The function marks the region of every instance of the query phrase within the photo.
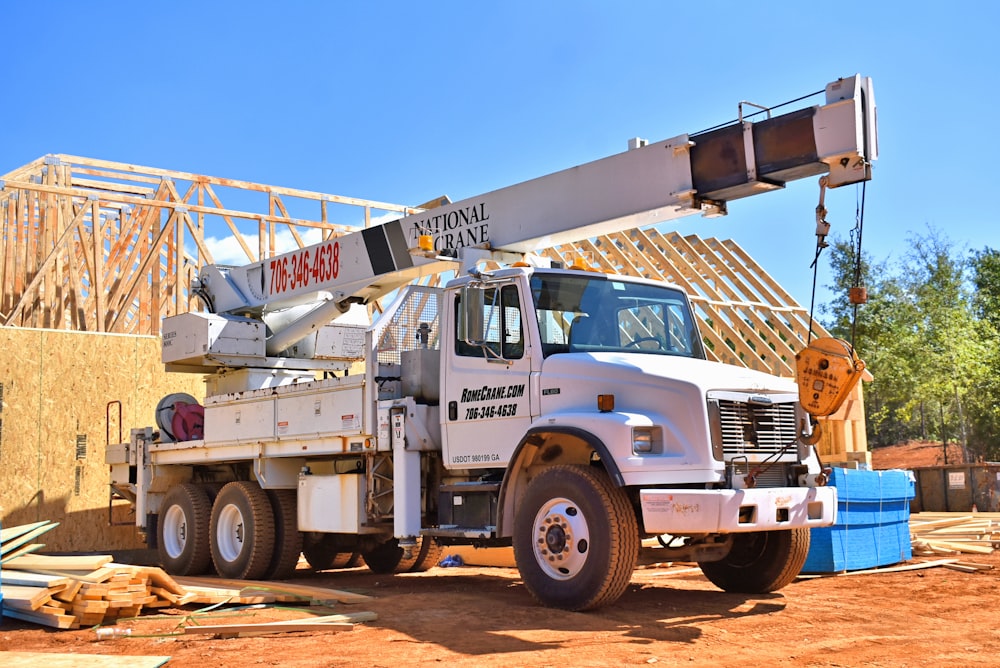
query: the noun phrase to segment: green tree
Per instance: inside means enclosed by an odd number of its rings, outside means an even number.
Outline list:
[[[980,456],[986,452],[986,434],[1000,417],[989,412],[981,391],[999,375],[989,372],[993,355],[1000,359],[994,337],[984,335],[984,322],[976,312],[985,308],[969,276],[970,263],[956,250],[950,241],[932,228],[909,239],[909,251],[894,263],[875,263],[865,254],[861,254],[860,279],[868,291],[869,303],[857,308],[857,318],[846,294],[856,279],[856,257],[850,243],[834,241],[830,260],[833,271],[836,299],[822,310],[831,317],[827,327],[836,335],[852,341],[875,379],[865,389],[865,403],[870,444],[878,446],[913,438],[956,440],[973,447]],[[987,270],[1000,269],[996,255],[982,255],[988,259]],[[984,270],[982,280],[991,280]]]
[[[1000,252],[985,247],[982,251],[972,253],[970,260],[973,284],[975,288],[973,303],[978,320],[979,337],[983,344],[980,374],[971,380],[967,403],[967,410],[970,428],[969,439],[970,448],[982,458],[992,461],[1000,460],[1000,381]]]
[[[920,436],[909,422],[914,410],[915,400],[910,391],[920,370],[910,352],[916,340],[915,311],[902,283],[893,275],[888,262],[875,263],[866,252],[861,254],[860,282],[868,289],[868,303],[856,307],[849,301],[849,289],[854,286],[856,273],[856,258],[853,246],[847,241],[835,239],[831,245],[830,260],[835,282],[827,287],[837,296],[821,310],[830,317],[825,324],[832,334],[852,343],[875,378],[864,387],[864,395],[870,442],[874,445],[882,445]]]
[[[911,250],[906,259],[905,281],[918,315],[916,325],[919,347],[916,351],[921,360],[922,369],[913,390],[926,407],[935,409],[940,419],[938,438],[956,440],[968,445],[969,424],[965,404],[971,385],[983,372],[982,365],[985,349],[972,305],[973,300],[967,275],[968,263],[954,248],[953,243],[931,228],[926,235],[910,239]]]
[[[1000,251],[989,248],[985,248],[980,251],[971,253],[970,263],[973,274],[972,281],[975,288],[975,294],[974,303],[977,315],[980,319],[988,322],[996,331],[1000,331]]]

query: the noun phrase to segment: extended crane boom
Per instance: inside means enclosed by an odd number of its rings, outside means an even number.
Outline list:
[[[386,223],[242,267],[206,266],[202,271],[197,292],[215,313],[257,316],[305,304],[320,305],[268,323],[267,355],[276,355],[318,327],[342,314],[351,303],[366,303],[422,276],[456,268],[448,259],[462,255],[467,264],[505,253],[526,253],[547,247],[657,223],[697,213],[724,216],[728,201],[780,188],[788,181],[828,173],[828,186],[835,187],[870,179],[872,162],[877,156],[875,105],[870,78],[857,75],[827,84],[825,104],[801,109],[753,123],[741,117],[737,123],[693,136],[685,134]],[[421,234],[433,236],[433,253],[413,254]]]

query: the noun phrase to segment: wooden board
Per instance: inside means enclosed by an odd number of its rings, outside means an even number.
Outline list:
[[[129,656],[74,653],[70,654],[12,651],[1,651],[0,656],[0,664],[5,668],[37,668],[42,665],[48,668],[120,668],[124,665],[134,668],[157,668],[168,662],[171,657],[167,656]]]
[[[51,524],[47,520],[34,523],[0,529],[0,543],[5,545],[8,541],[18,537],[38,528]]]
[[[5,568],[17,570],[48,571],[83,571],[92,572],[112,562],[114,558],[109,555],[79,556],[25,555],[12,560],[4,564]]]
[[[3,599],[4,607],[13,607],[20,610],[26,609],[31,610],[36,610],[51,599],[51,594],[47,588],[41,587],[1,584],[0,589],[3,594]]]
[[[219,587],[277,594],[287,594],[301,599],[315,601],[320,603],[337,602],[348,604],[362,602],[371,600],[371,596],[338,590],[281,582],[237,580],[233,579],[202,577],[178,577],[174,579],[184,587],[193,586]]]
[[[34,539],[58,526],[58,523],[46,523],[41,526],[32,529],[15,538],[5,541],[0,548],[0,555],[5,556],[12,553],[19,548],[29,543]]]
[[[39,551],[46,546],[43,544],[32,544],[23,546],[8,553],[0,559],[0,564],[6,564],[15,559],[24,555]]]
[[[52,590],[61,591],[70,586],[72,579],[67,577],[39,574],[27,571],[8,570],[0,578],[0,582],[4,584],[40,587],[46,587]]]
[[[315,631],[336,632],[353,630],[353,624],[338,622],[320,622],[298,621],[292,622],[199,626],[185,627],[185,634],[210,634],[222,637],[248,637],[271,634],[304,631]]]
[[[18,610],[6,605],[3,607],[3,616],[9,617],[38,624],[60,629],[71,629],[80,627],[76,616],[70,615],[56,615],[41,613],[36,611]]]

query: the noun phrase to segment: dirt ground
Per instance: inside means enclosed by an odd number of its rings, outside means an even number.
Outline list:
[[[376,612],[378,621],[355,625],[352,631],[295,632],[262,637],[223,639],[208,635],[175,636],[180,623],[221,624],[249,623],[308,617],[309,607],[276,606],[195,614],[190,610],[167,610],[165,615],[147,616],[124,624],[134,636],[98,642],[94,629],[55,631],[5,618],[0,626],[0,650],[119,655],[128,667],[127,655],[170,656],[169,667],[320,666],[388,666],[438,664],[453,666],[596,666],[658,664],[700,667],[745,664],[760,666],[995,666],[1000,664],[1000,632],[996,619],[1000,590],[1000,553],[963,560],[993,564],[995,570],[965,573],[938,566],[922,570],[801,579],[775,594],[756,596],[721,593],[688,564],[656,564],[638,568],[629,589],[615,605],[587,613],[570,613],[534,605],[514,569],[481,567],[434,568],[424,574],[375,575],[363,568],[317,573],[303,571],[294,581],[368,594],[374,598],[363,603],[337,606],[332,612]]]
[[[872,450],[872,467],[876,470],[898,468],[903,469],[923,467],[941,466],[945,464],[944,448],[940,442],[912,441],[879,448]],[[969,461],[968,455],[962,446],[956,443],[948,443],[948,464],[957,464]]]
[[[115,655],[128,667],[130,655],[169,656],[169,668],[194,667],[232,668],[248,666],[387,666],[441,664],[452,666],[538,666],[681,665],[694,667],[728,665],[845,667],[1000,666],[1000,625],[996,624],[1000,587],[1000,553],[984,556],[961,555],[961,561],[990,564],[995,568],[968,574],[943,567],[819,578],[801,578],[776,594],[755,597],[718,591],[690,564],[655,564],[637,568],[628,591],[614,605],[589,613],[572,613],[540,607],[532,601],[514,569],[481,567],[435,568],[422,574],[376,575],[363,568],[315,573],[303,569],[294,582],[372,595],[368,602],[326,609],[292,606],[214,610],[172,609],[121,624],[133,631],[130,637],[98,642],[94,629],[56,631],[4,617],[0,626],[0,651],[18,651]],[[376,612],[378,620],[356,625],[352,631],[298,632],[248,638],[220,639],[210,635],[178,635],[180,625],[243,624],[360,611]],[[940,448],[916,443],[873,452],[877,469],[931,465]]]

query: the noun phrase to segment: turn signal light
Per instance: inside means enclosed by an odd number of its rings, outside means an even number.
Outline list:
[[[612,394],[600,394],[597,398],[598,411],[603,412],[612,412],[615,408],[615,396]]]

